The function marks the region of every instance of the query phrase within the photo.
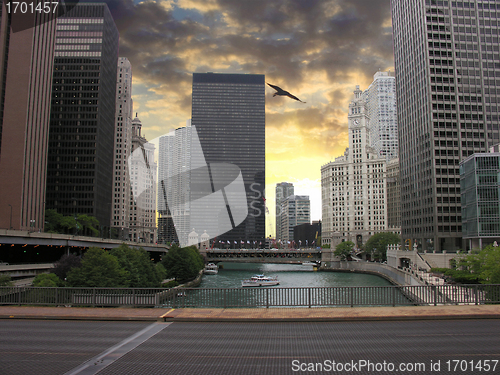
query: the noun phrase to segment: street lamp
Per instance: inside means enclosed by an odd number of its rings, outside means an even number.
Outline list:
[[[10,206],[10,224],[9,229],[12,230],[12,205],[10,204],[7,205]]]

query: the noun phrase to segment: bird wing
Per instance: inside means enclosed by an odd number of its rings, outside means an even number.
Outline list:
[[[300,102],[304,103],[306,103],[300,100],[300,99],[293,95],[288,92],[286,92],[286,96],[290,97],[291,98]]]
[[[279,87],[275,85],[273,85],[269,83],[267,83],[268,85],[274,89],[279,92],[283,92],[284,90]]]

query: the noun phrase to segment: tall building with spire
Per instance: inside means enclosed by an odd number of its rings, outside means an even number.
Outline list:
[[[348,123],[349,131],[349,146],[345,151],[343,156],[338,157],[332,162],[326,164],[321,167],[322,205],[322,244],[330,244],[332,248],[345,239],[352,241],[359,247],[368,240],[370,236],[378,232],[382,232],[387,229],[386,186],[386,159],[370,146],[369,119],[364,98],[362,96],[362,92],[357,85],[353,100],[349,105]]]
[[[411,240],[419,250],[451,251],[465,247],[462,238],[462,226],[459,163],[474,153],[488,152],[488,147],[499,142],[500,136],[499,108],[500,98],[500,55],[498,50],[500,30],[500,5],[498,1],[482,0],[457,1],[391,0],[397,93],[401,179],[402,221],[402,236],[404,240]]]
[[[155,147],[153,143],[148,142],[142,133],[142,124],[136,113],[136,117],[132,121],[132,152],[128,159],[127,166],[129,172],[130,184],[130,214],[129,218],[130,226],[130,240],[136,242],[155,243],[157,239],[156,214],[156,183],[157,165],[155,159]]]

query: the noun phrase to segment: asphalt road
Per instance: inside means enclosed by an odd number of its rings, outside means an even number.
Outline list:
[[[500,320],[477,320],[382,322],[243,323],[239,322],[172,323],[71,321],[0,320],[0,375],[108,374],[132,375],[173,374],[235,374],[239,375],[276,374],[490,374],[500,373]]]

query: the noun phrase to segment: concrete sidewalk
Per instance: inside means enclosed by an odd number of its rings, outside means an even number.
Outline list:
[[[69,307],[15,306],[0,306],[0,319],[87,320],[138,321],[181,322],[268,322],[359,321],[388,321],[454,319],[500,319],[500,305],[452,305],[450,306],[410,306],[388,307],[361,307],[313,308],[235,308],[231,309],[213,308],[184,308],[180,309],[160,308],[91,308]]]

